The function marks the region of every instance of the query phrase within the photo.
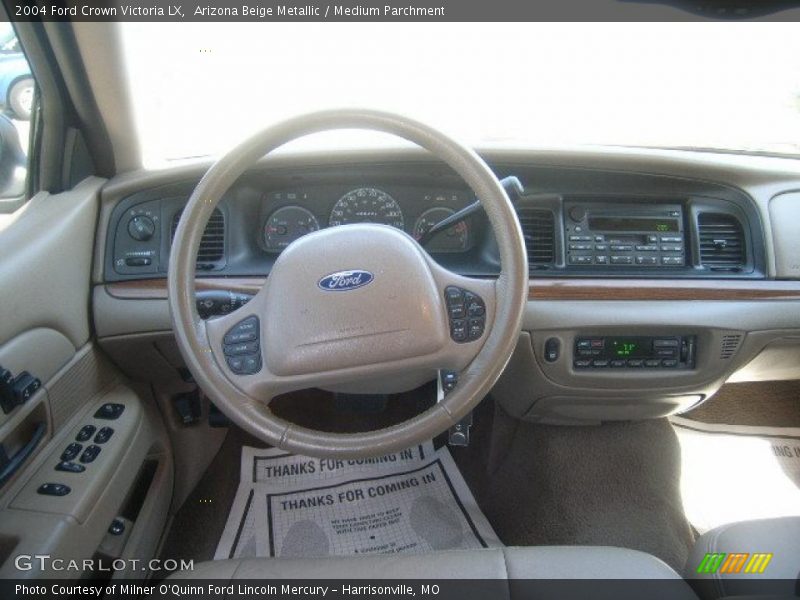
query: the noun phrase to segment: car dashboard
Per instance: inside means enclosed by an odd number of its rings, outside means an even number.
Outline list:
[[[708,399],[725,381],[800,378],[800,327],[796,303],[800,298],[795,249],[800,174],[795,161],[743,156],[608,148],[552,151],[502,150],[483,153],[497,177],[517,176],[526,192],[514,201],[526,244],[530,273],[529,299],[517,349],[492,393],[510,415],[529,420],[562,423],[657,417],[684,411]],[[207,225],[198,253],[196,289],[198,312],[205,319],[241,308],[261,288],[284,247],[311,231],[362,221],[397,227],[416,239],[435,223],[475,201],[474,195],[451,169],[421,152],[398,151],[272,157],[243,175],[225,195]],[[166,277],[172,238],[183,207],[208,165],[129,175],[110,182],[104,190],[95,270],[94,311],[99,339],[109,352],[135,372],[144,368],[130,358],[158,348],[159,373],[184,367],[174,342],[166,299]],[[496,277],[500,267],[495,240],[484,213],[478,212],[429,240],[426,250],[443,266],[464,276]]]

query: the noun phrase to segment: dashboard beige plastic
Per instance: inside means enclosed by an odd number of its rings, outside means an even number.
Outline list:
[[[778,332],[774,332],[769,336],[770,342],[754,357],[740,368],[729,378],[728,382],[759,381],[772,381],[800,379],[800,334],[776,338]]]
[[[792,192],[778,195],[771,199],[769,206],[769,211],[775,250],[776,276],[779,278],[796,279],[800,278],[800,192]]]
[[[797,195],[800,188],[800,161],[769,157],[635,148],[580,147],[548,148],[505,148],[486,146],[477,150],[488,163],[513,170],[514,165],[580,169],[672,176],[719,183],[742,190],[752,198],[758,210],[766,243],[768,277],[799,278],[797,272],[785,265],[786,261],[798,256],[796,228]],[[766,356],[776,351],[788,358],[794,335],[800,334],[800,302],[793,300],[742,300],[732,294],[730,299],[632,302],[607,300],[528,302],[523,330],[562,330],[575,334],[607,327],[621,334],[634,332],[644,324],[656,330],[667,328],[696,331],[737,330],[747,333],[745,342],[724,372],[737,378],[768,379],[774,376],[800,378],[800,369],[793,371],[788,363],[776,375],[768,360],[758,360],[747,366],[766,345],[778,341],[778,346],[768,348]],[[96,284],[93,294],[98,335],[111,337],[116,345],[123,346],[144,332],[169,332],[171,328],[166,300],[125,300],[110,296],[104,289],[102,271],[107,222],[115,203],[128,194],[158,185],[199,178],[208,167],[208,162],[159,171],[133,172],[113,179],[104,190],[93,280]],[[343,169],[373,164],[411,163],[437,163],[437,159],[418,149],[391,149],[326,153],[287,153],[265,157],[256,168],[281,170],[314,166],[339,166]],[[530,393],[539,384],[551,385],[535,359],[517,365],[513,359],[494,392],[510,402],[516,414],[525,414],[531,409]],[[623,390],[625,403],[635,396],[642,403],[672,395],[695,397],[680,399],[671,410],[680,410],[698,396],[713,393],[719,381],[700,372],[696,378],[686,376],[678,387],[642,382],[649,394]],[[588,392],[581,378],[569,376],[551,392],[554,397],[584,400]],[[613,381],[610,391],[596,393],[615,396]]]
[[[493,394],[511,416],[530,420],[565,421],[651,418],[684,411],[716,392],[722,384],[771,344],[797,334],[798,308],[796,301],[744,302],[729,301],[679,302],[564,301],[560,302],[529,302],[523,324],[523,332],[516,350],[505,371],[493,390]],[[588,334],[641,335],[694,334],[698,336],[698,368],[691,370],[575,370],[572,366],[572,350],[575,337]],[[561,341],[561,357],[552,364],[544,361],[544,341],[554,336]],[[720,356],[722,336],[741,335],[740,345],[729,359]],[[755,379],[771,376],[766,362],[756,362],[745,376]],[[793,373],[784,371],[782,375],[800,379],[800,364]]]

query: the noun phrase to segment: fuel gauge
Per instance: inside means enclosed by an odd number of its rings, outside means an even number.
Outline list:
[[[469,238],[469,227],[466,221],[462,221],[435,235],[424,247],[430,252],[461,252],[467,250]],[[413,233],[414,238],[418,240],[431,228],[439,222],[455,213],[453,209],[442,207],[435,207],[427,210],[418,218],[414,226]]]
[[[280,252],[292,242],[306,234],[319,230],[319,224],[315,216],[308,210],[299,206],[285,206],[274,211],[269,217],[264,226],[264,243],[267,250],[273,252]]]

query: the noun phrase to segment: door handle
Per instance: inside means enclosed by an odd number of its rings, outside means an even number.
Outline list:
[[[0,486],[3,486],[22,466],[32,454],[45,435],[47,428],[45,422],[41,422],[37,426],[28,442],[11,457],[7,458],[4,450],[0,445],[0,464],[2,464],[2,468],[0,468]]]

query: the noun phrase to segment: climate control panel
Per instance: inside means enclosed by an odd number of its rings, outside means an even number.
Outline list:
[[[582,336],[575,339],[573,366],[576,369],[694,369],[697,349],[696,335],[665,335],[663,336]]]

